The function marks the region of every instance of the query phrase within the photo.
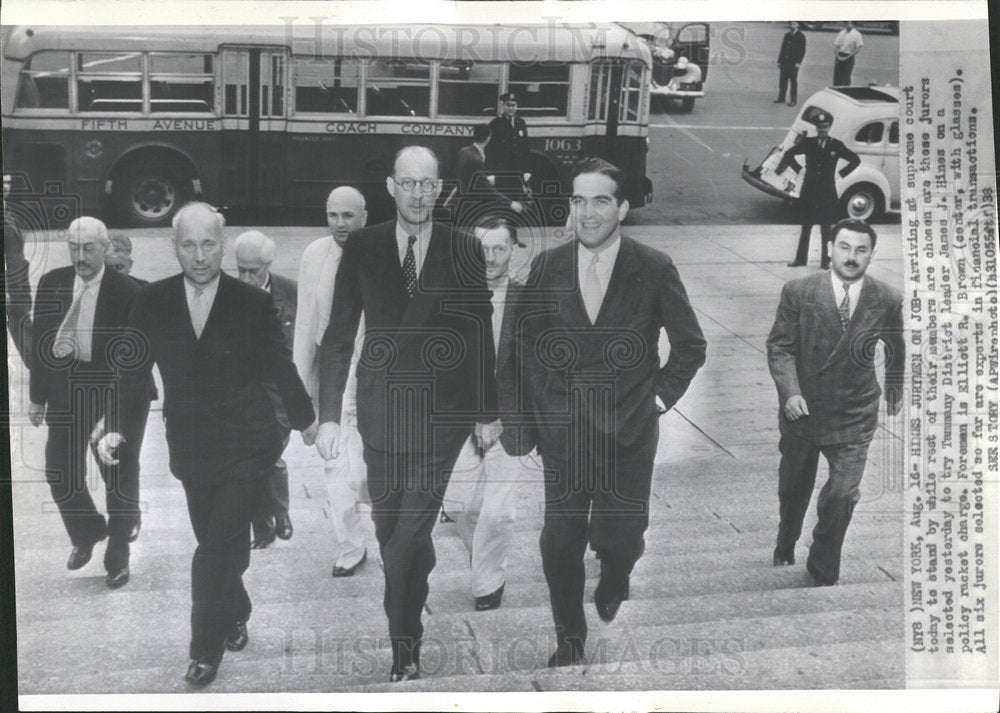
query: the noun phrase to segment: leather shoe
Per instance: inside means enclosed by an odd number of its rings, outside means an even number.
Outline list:
[[[629,579],[627,575],[622,579],[612,575],[610,569],[602,566],[602,575],[594,593],[594,600],[597,611],[601,619],[606,622],[610,622],[614,620],[623,601],[629,599]]]
[[[293,534],[293,526],[287,513],[276,516],[275,536],[283,540],[289,540]]]
[[[122,587],[130,580],[130,571],[127,565],[119,569],[108,572],[106,576],[106,584],[109,589],[116,589]]]
[[[332,577],[337,578],[353,576],[358,568],[363,564],[364,564],[367,558],[367,551],[366,549],[362,557],[355,565],[348,567],[334,566],[332,572]]]
[[[837,584],[837,580],[831,580],[825,577],[807,560],[806,569],[809,574],[812,578],[815,586],[833,586]]]
[[[481,611],[492,610],[500,607],[502,596],[504,591],[505,583],[496,590],[489,594],[475,598],[475,611]]]
[[[91,559],[95,545],[106,537],[106,534],[84,546],[74,546],[67,562],[67,568],[70,570],[76,570],[81,568],[87,564]]]
[[[394,667],[390,672],[390,682],[393,683],[420,679],[420,675],[419,666],[416,664],[411,664],[398,669]]]
[[[247,628],[247,622],[243,620],[237,620],[230,631],[225,640],[225,648],[230,651],[241,651],[247,646],[249,638]]]
[[[264,523],[259,527],[254,524],[254,536],[251,545],[251,549],[264,549],[274,542],[276,537],[276,523],[274,517],[268,517]]]
[[[791,101],[786,104],[790,107],[794,107],[796,106],[796,102],[792,101]]]
[[[773,566],[781,566],[794,565],[795,563],[794,553],[782,553],[778,547],[776,547],[773,554],[772,562]]]
[[[773,100],[773,104],[774,103],[778,104],[785,103],[785,100],[783,98],[780,98]]]
[[[796,261],[794,261],[787,263],[786,267],[797,267],[804,266],[808,263]]]
[[[193,685],[200,686],[205,686],[212,682],[216,677],[218,670],[218,664],[211,664],[196,660],[192,660],[185,675],[185,680]]]
[[[135,523],[130,531],[128,539],[129,543],[135,542],[138,538],[140,534],[141,530],[141,519],[137,519]]]
[[[564,640],[559,642],[556,651],[550,656],[547,666],[551,668],[581,664],[585,662],[583,643],[578,641],[571,642]]]

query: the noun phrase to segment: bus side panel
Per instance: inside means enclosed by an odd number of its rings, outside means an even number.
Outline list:
[[[3,174],[11,176],[10,204],[23,203],[23,210],[16,211],[23,216],[24,228],[31,230],[42,230],[63,227],[82,214],[101,215],[100,185],[96,182],[76,180],[77,174],[74,170],[72,153],[66,149],[74,144],[74,131],[36,131],[10,128],[3,131]]]

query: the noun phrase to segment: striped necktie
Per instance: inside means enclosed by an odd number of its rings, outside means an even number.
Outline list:
[[[850,321],[850,298],[849,287],[847,283],[842,283],[844,291],[844,296],[838,308],[841,326],[843,331],[845,332]]]

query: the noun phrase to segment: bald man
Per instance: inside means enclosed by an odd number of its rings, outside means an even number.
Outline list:
[[[293,279],[272,273],[270,269],[276,252],[276,246],[273,240],[260,231],[245,231],[234,240],[234,249],[240,281],[261,289],[270,294],[282,326],[282,332],[288,348],[292,349],[296,316],[297,284]],[[280,456],[274,466],[263,497],[252,522],[253,538],[251,548],[262,549],[273,543],[276,537],[286,540],[292,538],[293,528],[289,514],[289,491],[287,466]],[[284,449],[287,445],[290,431],[286,416],[279,408],[278,417],[283,428],[284,440]]]
[[[82,217],[73,221],[65,233],[71,265],[48,272],[41,278],[36,294],[33,363],[30,373],[29,421],[34,425],[48,424],[48,436],[45,449],[46,477],[73,547],[66,567],[75,571],[89,562],[95,544],[109,538],[104,560],[107,587],[116,589],[129,580],[129,535],[138,517],[138,436],[123,448],[118,466],[100,468],[106,487],[108,521],[97,510],[85,484],[88,435],[104,414],[105,405],[118,397],[114,360],[136,344],[125,332],[128,314],[139,286],[121,274],[104,268],[104,259],[110,245],[106,226],[96,218]],[[149,394],[145,391],[145,407],[148,412]]]
[[[309,244],[303,252],[299,274],[298,295],[293,352],[294,362],[314,404],[318,409],[319,359],[318,349],[329,321],[337,272],[349,233],[365,226],[367,221],[366,203],[362,194],[353,187],[341,186],[330,192],[326,204],[326,216],[331,234]],[[324,471],[332,523],[338,552],[331,573],[334,578],[352,577],[367,558],[366,531],[360,510],[360,503],[368,500],[362,443],[358,433],[355,397],[356,382],[355,373],[358,355],[355,348],[341,412],[341,422],[343,429],[343,445],[336,457],[324,460]],[[358,328],[358,340],[363,336],[364,327],[362,323]]]
[[[241,578],[249,565],[251,519],[275,463],[283,450],[282,435],[269,385],[293,430],[313,430],[314,412],[308,396],[296,372],[269,295],[221,272],[224,251],[223,218],[212,206],[195,201],[180,209],[173,220],[174,249],[183,273],[148,285],[138,294],[129,318],[129,327],[144,337],[143,349],[118,370],[122,383],[122,399],[110,409],[108,431],[97,446],[103,461],[114,464],[116,452],[129,443],[131,416],[153,363],[159,367],[164,389],[163,411],[171,471],[184,487],[191,523],[198,543],[192,562],[191,660],[185,678],[192,685],[202,686],[214,681],[225,650],[239,651],[247,646],[251,602]]]

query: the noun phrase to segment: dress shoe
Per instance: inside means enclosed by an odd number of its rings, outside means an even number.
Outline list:
[[[367,560],[367,551],[366,549],[361,559],[354,565],[350,567],[343,567],[335,565],[332,571],[332,577],[336,578],[349,577],[353,576],[358,568]]]
[[[629,580],[627,575],[623,578],[612,574],[610,568],[602,567],[602,575],[594,593],[594,600],[597,611],[601,619],[606,622],[610,622],[614,620],[623,601],[629,599]]]
[[[551,668],[581,664],[585,662],[583,643],[578,641],[571,642],[564,640],[559,642],[556,651],[550,656],[547,666]]]
[[[274,542],[276,537],[276,523],[274,517],[268,517],[261,526],[253,525],[254,535],[251,545],[251,549],[264,549]]]
[[[807,263],[803,262],[795,261],[794,261],[787,263],[786,267],[795,267],[806,266]]]
[[[109,571],[106,576],[106,585],[111,589],[116,589],[125,585],[130,580],[130,571],[127,565],[119,569]]]
[[[815,586],[833,586],[837,584],[837,580],[831,580],[823,575],[807,560],[806,568],[809,575],[811,575],[813,582]]]
[[[94,547],[97,543],[103,540],[107,536],[106,533],[99,538],[86,545],[73,547],[69,558],[67,562],[67,568],[70,570],[76,570],[82,568],[91,560]]]
[[[218,664],[211,664],[197,660],[192,660],[188,668],[185,678],[191,685],[202,686],[209,685],[215,678],[218,671]]]
[[[773,104],[774,103],[778,104],[785,103],[785,99],[783,98],[780,98],[773,100]]]
[[[489,594],[475,598],[475,611],[483,611],[495,609],[500,607],[502,596],[504,591],[505,583],[496,590]]]
[[[796,102],[792,101],[791,101],[786,104],[790,107],[794,107],[796,106]]]
[[[794,551],[788,552],[783,552],[778,546],[774,549],[772,561],[773,566],[780,566],[793,565],[795,564]]]
[[[293,526],[287,513],[276,516],[275,536],[283,540],[289,540],[293,534]]]
[[[411,664],[398,668],[394,666],[390,673],[389,681],[393,683],[420,679],[420,673],[418,664]]]
[[[140,534],[142,525],[140,520],[138,518],[130,531],[128,539],[129,543],[135,542],[138,538]]]
[[[247,622],[243,620],[237,620],[230,631],[225,640],[225,648],[230,651],[241,651],[247,646],[249,638],[247,628]]]

